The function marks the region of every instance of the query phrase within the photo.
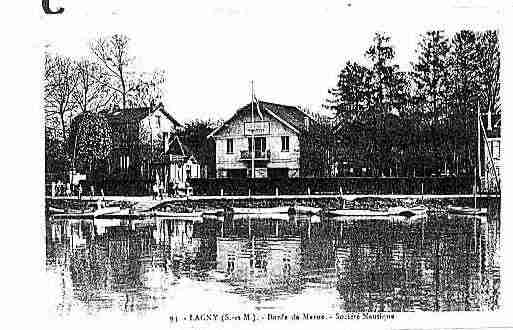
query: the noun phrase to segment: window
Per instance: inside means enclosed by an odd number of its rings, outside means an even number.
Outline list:
[[[120,166],[121,170],[126,170],[128,169],[130,165],[130,161],[129,156],[121,156],[120,159]]]
[[[282,136],[281,139],[282,146],[281,149],[282,152],[289,152],[289,136]]]
[[[233,154],[233,138],[232,140],[231,138],[226,140],[226,149],[227,154]]]

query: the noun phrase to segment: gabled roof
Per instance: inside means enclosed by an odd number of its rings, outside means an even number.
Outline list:
[[[167,151],[166,154],[170,155],[183,157],[188,158],[193,157],[194,159],[194,156],[188,146],[182,143],[178,136],[175,136],[170,143]]]
[[[172,115],[167,112],[162,104],[155,107],[143,107],[120,109],[112,109],[105,112],[106,116],[111,123],[120,123],[139,122],[141,121],[155,112],[158,111],[165,115],[176,126],[182,126]]]
[[[260,109],[260,111],[265,112],[279,121],[297,133],[306,130],[305,123],[305,118],[309,118],[312,122],[316,122],[314,118],[297,107],[268,102],[260,101],[257,100],[253,105],[254,115],[258,118],[257,104]],[[252,103],[249,103],[240,108],[226,121],[219,127],[209,134],[208,138],[215,136],[221,129],[227,125],[238,115],[242,115],[246,112],[251,112],[251,107]]]

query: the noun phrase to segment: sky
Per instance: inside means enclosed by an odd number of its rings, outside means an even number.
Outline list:
[[[40,45],[42,54],[45,49],[65,55],[79,57],[88,55],[89,40],[115,33],[125,33],[131,40],[131,54],[136,57],[135,66],[137,71],[165,70],[167,74],[165,89],[165,107],[180,121],[202,118],[227,119],[236,109],[250,101],[250,81],[254,80],[256,96],[261,100],[308,107],[314,111],[319,110],[328,93],[328,89],[334,86],[341,67],[349,60],[364,61],[363,55],[376,31],[383,31],[389,34],[396,49],[397,62],[402,70],[408,70],[415,57],[415,50],[419,34],[430,29],[444,29],[450,34],[463,28],[482,29],[501,29],[498,23],[503,12],[500,1],[493,0],[371,1],[367,0],[271,1],[262,0],[252,3],[243,0],[233,1],[151,1],[91,0],[87,1],[51,0],[51,7],[65,7],[65,15],[41,16],[43,37]]]

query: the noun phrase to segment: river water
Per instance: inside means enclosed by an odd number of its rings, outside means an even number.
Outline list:
[[[500,221],[496,211],[487,217],[450,216],[442,213],[411,219],[400,217],[367,219],[277,215],[257,218],[247,216],[206,219],[202,220],[154,218],[134,221],[122,220],[46,220],[47,272],[51,289],[51,313],[63,316],[79,313],[94,314],[112,311],[143,314],[158,311],[166,312],[179,310],[218,311],[233,309],[251,311],[295,311],[299,310],[325,312],[378,311],[486,311],[499,309],[500,276]]]

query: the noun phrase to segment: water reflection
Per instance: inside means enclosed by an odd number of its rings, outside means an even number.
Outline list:
[[[256,308],[265,301],[278,301],[278,306],[287,304],[286,298],[304,296],[314,290],[320,295],[338,292],[337,301],[332,308],[337,311],[406,311],[423,310],[436,311],[493,310],[498,308],[499,270],[499,221],[493,218],[451,217],[440,215],[408,220],[404,218],[373,219],[327,218],[281,215],[254,217],[213,217],[202,221],[156,218],[135,221],[123,220],[47,220],[47,258],[48,272],[56,280],[58,293],[56,309],[61,315],[79,309],[92,313],[112,309],[128,312],[150,310],[163,307],[166,300],[173,299],[170,291],[186,279],[196,283],[207,282],[220,287],[222,292],[243,297]]]
[[[490,239],[489,224],[484,218],[451,217],[451,219],[427,218],[419,223],[406,224],[401,222],[375,222],[371,224],[361,221],[341,224],[341,235],[337,242],[337,271],[339,279],[338,288],[344,309],[350,311],[372,310],[377,311],[411,311],[416,310],[449,311],[488,310],[497,307],[498,272],[486,262],[485,255],[490,253],[490,249],[485,246]],[[495,297],[490,301],[486,301],[488,297]],[[496,234],[492,240],[497,241]]]

